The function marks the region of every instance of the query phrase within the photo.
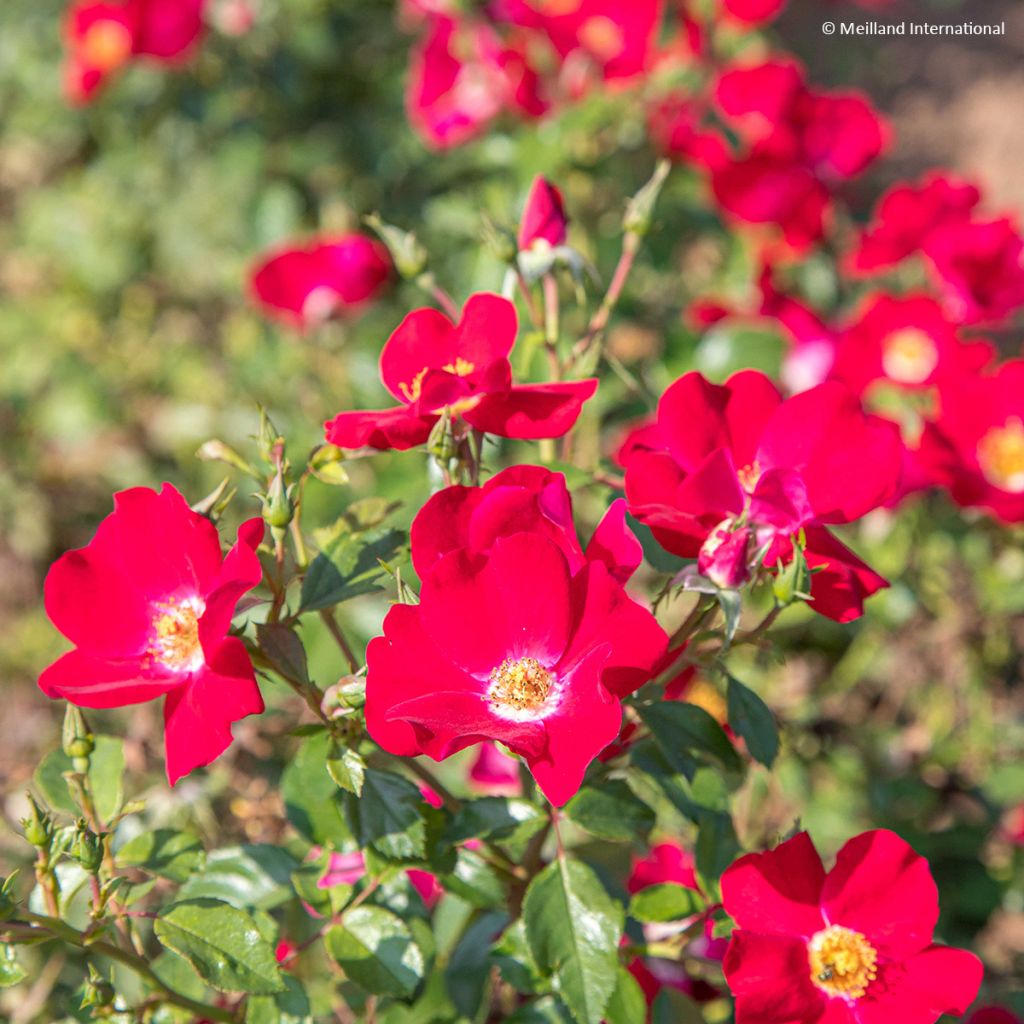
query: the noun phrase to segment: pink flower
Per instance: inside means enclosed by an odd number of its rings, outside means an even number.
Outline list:
[[[88,708],[116,708],[164,697],[167,773],[171,785],[195,768],[211,763],[231,744],[231,723],[265,709],[243,641],[228,634],[238,599],[261,581],[262,571],[255,551],[263,536],[263,521],[254,518],[241,525],[238,543],[223,557],[216,529],[210,521],[190,509],[181,494],[167,483],[160,493],[138,487],[115,495],[114,512],[102,522],[89,546],[64,554],[51,568],[45,583],[45,606],[51,621],[76,647],[45,670],[38,683],[46,695]]]
[[[887,584],[831,535],[825,526],[851,522],[894,497],[901,475],[902,447],[896,425],[864,413],[855,395],[839,382],[825,383],[784,401],[770,379],[755,371],[743,371],[717,387],[697,373],[686,374],[666,391],[659,404],[656,434],[647,436],[649,447],[634,446],[626,466],[626,493],[631,513],[649,526],[664,548],[683,557],[697,557],[712,531],[750,526],[755,532],[757,547],[768,545],[765,566],[791,559],[793,537],[803,530],[808,544],[805,553],[811,568],[821,567],[812,578],[812,609],[844,623],[862,614],[863,599]]]
[[[188,58],[204,32],[203,18],[206,0],[126,0],[122,3],[79,0],[70,7],[65,24],[65,37],[68,53],[64,74],[65,92],[71,102],[80,104],[89,102],[111,74],[125,65],[134,57],[146,57],[168,64],[178,64]]]
[[[730,16],[738,21],[748,24],[760,24],[773,19],[779,15],[787,0],[722,0],[722,5],[724,9]]]
[[[1012,523],[1024,521],[1024,360],[1017,359],[1003,363],[995,372],[948,380],[940,389],[939,411],[934,421],[926,424],[917,458],[924,472],[948,489],[954,501],[961,506],[986,508],[1003,521]]]
[[[521,221],[518,239],[518,246],[521,251],[529,249],[539,243],[553,248],[566,243],[568,218],[565,212],[562,194],[559,189],[542,176],[537,176],[531,187]]]
[[[726,871],[721,880],[724,907],[736,923],[724,964],[726,979],[736,999],[736,1024],[810,1024],[824,1020],[832,1024],[888,1024],[896,1019],[931,1024],[943,1013],[962,1014],[977,994],[982,978],[982,964],[971,952],[933,944],[932,937],[939,913],[938,894],[926,860],[893,832],[878,830],[857,835],[840,850],[834,868],[827,875],[808,834],[803,832],[768,852],[743,856]]]
[[[424,443],[445,407],[475,429],[500,436],[527,439],[561,437],[574,425],[584,403],[598,387],[595,379],[545,384],[513,385],[508,357],[519,329],[515,308],[510,301],[489,293],[478,293],[468,299],[457,325],[435,309],[421,309],[409,314],[387,341],[379,359],[382,382],[401,405],[389,410],[340,413],[325,425],[327,440],[343,448],[408,449]]]
[[[647,611],[629,599],[601,562],[592,562],[574,575],[560,547],[542,535],[521,533],[496,539],[486,555],[459,549],[438,560],[424,579],[418,605],[395,605],[385,617],[384,634],[369,644],[366,707],[368,733],[385,749],[400,756],[428,755],[438,761],[482,740],[497,740],[525,759],[543,792],[559,806],[577,792],[588,764],[617,736],[622,717],[619,699],[641,683],[664,651],[667,637]]]
[[[489,741],[480,743],[476,757],[469,769],[469,782],[472,788],[489,795],[516,796],[521,793],[521,786],[517,760],[506,754],[494,743]]]
[[[427,143],[440,149],[462,144],[477,134],[503,112],[513,112],[528,118],[539,118],[548,108],[538,77],[521,48],[503,43],[491,26],[481,21],[439,15],[429,17],[426,35],[413,51],[406,101],[410,121]]]
[[[499,473],[479,487],[452,486],[439,491],[428,500],[413,521],[410,532],[414,568],[422,578],[439,559],[460,548],[474,553],[487,554],[497,539],[526,531],[544,536],[559,546],[574,574],[593,561],[602,562],[616,581],[626,583],[642,561],[642,546],[625,523],[625,501],[614,501],[600,522],[584,552],[578,541],[574,524],[571,497],[563,475],[537,466],[513,466]]]
[[[318,324],[337,312],[353,310],[376,297],[390,277],[391,263],[386,250],[374,240],[358,233],[316,241],[304,246],[283,246],[264,256],[250,272],[250,288],[255,300],[268,311],[305,329]]]
[[[327,868],[317,883],[318,889],[326,889],[343,885],[354,885],[365,876],[366,871],[364,857],[361,851],[354,851],[347,853],[331,852]]]

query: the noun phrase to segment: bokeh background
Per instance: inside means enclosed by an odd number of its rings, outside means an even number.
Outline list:
[[[532,177],[542,172],[563,187],[574,222],[571,238],[606,278],[616,260],[622,201],[649,176],[654,160],[643,122],[621,96],[598,96],[538,123],[499,126],[476,141],[438,157],[408,126],[402,96],[412,38],[400,29],[391,0],[260,0],[253,28],[239,36],[214,31],[184,71],[135,66],[86,110],[67,107],[60,86],[62,0],[4,0],[0,14],[0,773],[0,807],[12,826],[34,766],[55,741],[61,712],[35,689],[36,674],[63,649],[40,608],[42,579],[57,554],[86,541],[118,488],[172,481],[195,501],[220,483],[224,467],[194,459],[196,448],[213,436],[244,450],[264,405],[298,457],[321,439],[322,420],[340,409],[381,401],[375,365],[380,346],[404,313],[426,300],[412,285],[398,285],[356,319],[334,321],[307,336],[268,321],[246,296],[246,270],[267,246],[315,232],[355,228],[370,211],[420,234],[440,279],[460,300],[473,290],[500,288],[503,266],[481,243],[482,214],[512,227]],[[994,992],[1024,1011],[1024,889],[1012,807],[1024,802],[1023,536],[929,498],[900,513],[872,515],[856,542],[895,583],[856,627],[840,627],[797,611],[780,622],[781,660],[752,655],[738,663],[791,728],[779,772],[750,788],[748,813],[761,830],[787,829],[799,812],[831,849],[862,825],[894,826],[931,858],[944,892],[947,940],[977,946],[998,969]],[[896,144],[847,195],[854,216],[864,217],[883,188],[938,165],[983,182],[991,209],[1024,211],[1024,7],[1019,0],[921,0],[894,4],[886,16],[1007,23],[1005,37],[884,39],[822,36],[822,20],[871,19],[861,6],[808,0],[793,3],[771,31],[778,45],[803,59],[815,84],[862,88],[893,122]],[[782,340],[767,326],[708,344],[685,326],[682,313],[698,295],[743,293],[753,272],[749,251],[709,212],[696,174],[678,169],[662,198],[655,227],[612,328],[611,352],[643,385],[637,390],[611,383],[585,425],[584,457],[598,464],[622,424],[646,411],[664,384],[695,364],[719,376],[738,365],[776,366]],[[392,454],[351,465],[351,488],[311,488],[309,518],[330,523],[352,498],[378,492],[406,502],[397,519],[407,522],[429,486],[420,456]],[[264,779],[238,795],[236,827],[252,838],[273,836],[280,816]],[[371,635],[382,607],[371,599],[345,611],[356,634]],[[812,261],[803,284],[826,304],[835,281]],[[129,737],[148,734],[152,708],[122,716]],[[255,727],[244,726],[241,747],[254,759],[265,753]],[[1020,352],[1022,332],[1008,328],[996,339],[1006,354]],[[242,482],[233,518],[254,512]],[[18,843],[10,831],[0,833],[0,862]]]

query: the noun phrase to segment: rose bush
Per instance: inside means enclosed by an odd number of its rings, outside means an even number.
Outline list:
[[[864,94],[817,84],[770,33],[784,3],[575,0],[401,0],[396,11],[232,0],[74,3],[63,18],[64,93],[81,136],[67,210],[138,150],[158,185],[142,214],[134,191],[104,208],[114,269],[50,260],[92,293],[90,313],[60,333],[124,435],[76,442],[75,377],[50,402],[27,343],[13,362],[20,413],[13,434],[37,491],[73,478],[42,593],[47,626],[28,662],[63,718],[61,738],[9,797],[19,817],[0,888],[0,984],[12,1021],[460,1022],[933,1024],[944,1014],[1010,1022],[1024,1001],[1012,938],[997,942],[998,924],[1019,920],[1022,878],[1019,664],[1024,568],[1014,527],[1024,516],[1024,403],[1016,317],[1024,303],[1024,243],[1013,215],[989,210],[979,187],[940,170],[851,204],[849,187],[900,140]],[[316,82],[341,60],[346,96],[325,102]],[[212,137],[250,170],[222,184]],[[206,196],[185,202],[174,178],[187,164]],[[199,448],[195,467],[169,457],[167,436]],[[18,205],[19,229],[48,235],[44,200],[35,220]],[[41,318],[29,254],[24,319]],[[330,142],[333,116],[352,134]],[[701,238],[718,254],[701,270]]]

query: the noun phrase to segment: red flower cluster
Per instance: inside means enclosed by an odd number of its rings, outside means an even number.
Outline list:
[[[65,37],[68,54],[64,74],[65,92],[71,102],[81,104],[89,102],[110,76],[134,58],[147,58],[171,65],[186,61],[204,32],[204,11],[207,0],[100,0],[79,0],[69,8],[65,24]]]
[[[456,325],[436,309],[420,309],[408,315],[388,340],[380,355],[380,373],[385,386],[402,405],[389,410],[341,412],[325,425],[327,441],[344,448],[407,449],[423,444],[445,409],[476,430],[504,437],[527,439],[561,437],[575,424],[583,404],[597,389],[596,379],[543,384],[513,385],[508,357],[517,336],[518,320],[514,304],[494,294],[482,293],[470,296]]]
[[[997,322],[1024,305],[1024,240],[1010,217],[990,219],[976,213],[982,197],[979,188],[941,174],[930,174],[918,185],[900,184],[889,191],[879,202],[875,220],[863,234],[849,264],[857,271],[871,271],[893,265],[918,252],[925,258],[950,317],[960,323]]]
[[[926,860],[894,833],[880,829],[854,837],[839,851],[834,868],[827,874],[807,833],[801,833],[768,852],[743,856],[724,873],[721,882],[724,908],[736,923],[724,964],[726,979],[736,999],[736,1024],[889,1024],[896,1019],[931,1024],[943,1013],[962,1014],[976,997],[982,978],[982,964],[972,953],[935,944],[932,937],[939,913],[938,894]]]
[[[256,549],[263,536],[263,520],[251,519],[240,527],[238,541],[225,558],[215,527],[209,520],[191,510],[179,492],[166,483],[160,493],[140,487],[116,494],[114,512],[102,522],[89,546],[65,553],[51,568],[45,584],[45,606],[50,619],[76,647],[45,670],[38,683],[46,695],[88,708],[115,708],[164,697],[167,775],[172,785],[185,774],[216,759],[232,743],[231,724],[264,708],[247,650],[241,640],[228,634],[238,600],[263,579]]]
[[[411,18],[422,26],[422,37],[413,52],[406,102],[412,124],[429,144],[441,148],[460,144],[475,136],[503,112],[534,119],[546,114],[559,92],[581,93],[591,80],[623,81],[641,74],[650,65],[655,35],[662,11],[662,0],[643,0],[627,5],[611,0],[496,0],[483,15],[463,10],[453,3],[416,0],[406,5]],[[540,69],[546,66],[557,70],[545,78]]]
[[[622,719],[620,700],[645,682],[664,652],[668,638],[649,612],[627,596],[622,584],[641,560],[638,545],[624,525],[621,503],[611,509],[584,552],[576,537],[565,478],[538,467],[517,467],[499,474],[481,488],[450,487],[424,505],[412,526],[413,563],[423,580],[419,604],[393,606],[384,621],[384,635],[369,643],[365,717],[370,734],[386,751],[407,756],[425,754],[439,761],[479,741],[496,740],[524,758],[543,792],[559,806],[577,792],[587,767],[618,734]]]
[[[887,584],[830,533],[826,526],[852,522],[894,497],[901,476],[902,449],[896,425],[864,413],[855,394],[837,382],[826,383],[785,401],[768,378],[753,370],[734,375],[724,386],[713,385],[696,372],[683,375],[661,398],[656,422],[625,446],[626,492],[632,514],[648,525],[664,548],[683,557],[698,557],[701,571],[725,586],[736,586],[747,578],[751,561],[760,552],[767,567],[791,559],[794,537],[802,530],[806,537],[806,558],[812,570],[812,609],[844,623],[862,614],[864,599]]]
[[[355,310],[376,297],[389,279],[391,272],[391,261],[384,247],[364,235],[355,233],[333,238],[322,238],[304,246],[290,245],[279,248],[261,258],[250,274],[250,288],[255,300],[269,312],[304,329],[315,326],[336,313]]]

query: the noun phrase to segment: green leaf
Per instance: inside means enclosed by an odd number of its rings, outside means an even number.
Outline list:
[[[424,974],[424,957],[406,925],[394,914],[380,907],[364,905],[355,908],[344,915],[342,923],[331,928],[324,939],[327,951],[353,981],[371,993],[408,998],[414,993]]]
[[[246,1002],[245,1024],[313,1024],[314,1020],[309,1000],[301,985],[296,978],[284,974],[285,991],[271,996],[251,996]]]
[[[505,886],[495,871],[480,855],[477,851],[459,847],[454,871],[443,875],[441,879],[443,888],[456,894],[474,906],[485,909],[495,909],[503,907],[506,901]]]
[[[261,651],[275,671],[284,678],[306,685],[309,681],[306,653],[301,640],[293,629],[280,623],[266,623],[257,625],[257,639]]]
[[[247,992],[259,995],[269,995],[284,990],[284,985],[271,945],[262,935],[251,917],[236,907],[211,899],[195,899],[176,903],[162,911],[154,925],[155,934],[162,945],[186,959],[201,978],[213,987],[223,992]]]
[[[365,761],[356,750],[343,746],[338,740],[332,739],[329,748],[326,763],[327,770],[330,776],[339,787],[357,796],[361,796],[366,770]]]
[[[10,987],[18,984],[27,977],[27,973],[18,962],[15,949],[12,945],[6,944],[0,945],[0,988]]]
[[[213,898],[243,909],[251,908],[270,909],[288,900],[291,894],[291,876],[298,866],[297,861],[283,849],[266,843],[219,849],[210,853],[201,871],[192,875],[181,888],[178,899]]]
[[[89,759],[88,782],[93,796],[98,817],[105,823],[109,823],[120,810],[123,799],[123,778],[125,767],[123,744],[119,738],[98,734],[95,738],[95,747]],[[59,749],[48,754],[35,771],[35,783],[53,809],[77,816],[80,812],[63,775],[73,770],[71,759]]]
[[[122,868],[131,867],[140,868],[166,879],[180,883],[186,881],[200,866],[205,855],[199,839],[194,835],[169,829],[159,829],[153,832],[143,833],[130,840],[116,852],[115,858],[117,865]]]
[[[358,533],[345,531],[333,538],[313,560],[303,580],[301,595],[301,611],[311,611],[327,608],[354,597],[380,589],[375,581],[383,574],[378,560],[391,561],[404,543],[405,535],[401,530],[387,528]]]
[[[686,755],[688,751],[711,758],[727,770],[738,773],[742,772],[742,762],[727,734],[708,712],[694,704],[666,701],[661,703],[639,709],[641,717],[651,730],[658,748],[675,771],[691,777],[694,770],[693,759]]]
[[[486,991],[489,973],[490,945],[494,935],[499,933],[508,921],[507,913],[492,912],[480,915],[465,929],[457,946],[448,961],[445,971],[445,984],[452,1001],[461,1013],[471,1020],[476,1018]]]
[[[422,860],[426,854],[426,829],[422,813],[423,799],[417,787],[407,780],[393,773],[367,768],[360,798],[349,792],[342,792],[344,811],[350,827],[360,847],[371,846],[383,857],[393,860]]]
[[[528,839],[542,827],[547,817],[534,805],[521,798],[484,797],[479,799],[468,801],[462,805],[445,833],[445,838],[452,844],[462,843],[469,839],[477,838],[516,843]]]
[[[523,910],[528,940],[534,959],[541,971],[552,978],[554,988],[579,1024],[599,1024],[616,987],[617,951],[623,928],[623,908],[611,899],[594,872],[582,862],[561,857],[546,868],[531,882],[525,897]]]
[[[779,738],[774,717],[770,709],[758,695],[730,674],[728,678],[727,703],[729,724],[735,732],[743,738],[752,757],[767,767],[771,767],[779,751]]]
[[[645,995],[636,979],[623,967],[619,967],[616,978],[616,987],[605,1011],[606,1024],[640,1024],[647,1018],[647,1007]]]
[[[342,814],[339,789],[324,769],[330,739],[325,732],[305,740],[283,772],[281,786],[287,818],[294,828],[312,844],[340,847],[352,836]]]
[[[565,807],[564,812],[574,822],[586,831],[599,838],[614,841],[628,842],[646,838],[656,822],[655,812],[639,799],[624,781],[617,779],[582,788]]]
[[[629,915],[642,923],[661,923],[679,921],[701,911],[704,907],[704,901],[698,892],[675,883],[664,883],[650,886],[639,891],[632,897],[629,907]]]
[[[698,820],[698,835],[695,847],[695,857],[698,874],[705,880],[716,881],[738,856],[741,849],[731,817],[725,812],[708,812],[701,814]]]
[[[491,950],[491,960],[498,968],[504,980],[520,993],[536,993],[542,990],[544,980],[534,960],[527,941],[525,924],[521,916],[505,929]]]

